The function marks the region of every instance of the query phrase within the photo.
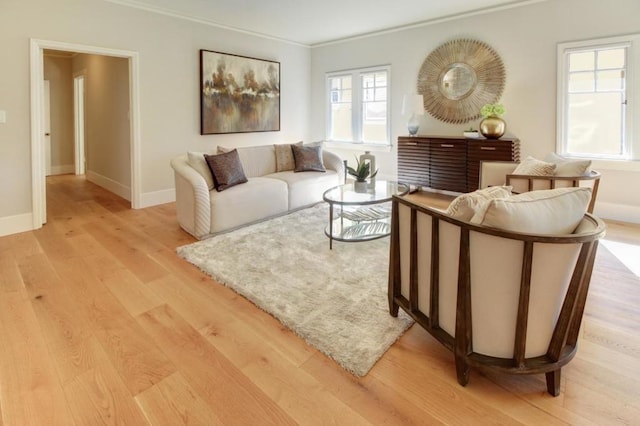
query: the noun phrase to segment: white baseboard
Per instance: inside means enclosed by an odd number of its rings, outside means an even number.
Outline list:
[[[101,175],[92,171],[87,171],[87,180],[110,191],[127,200],[127,201],[131,201],[131,188],[126,186],[107,177]]]
[[[604,202],[596,201],[594,212],[595,215],[601,218],[624,222],[640,224],[640,206],[636,206]]]
[[[33,230],[33,217],[32,213],[26,213],[24,214],[4,217],[0,217],[0,236],[4,236],[28,231]]]
[[[68,165],[65,165],[51,166],[50,174],[53,175],[70,174],[74,174],[75,172],[75,166],[72,164]]]
[[[155,192],[142,193],[140,199],[141,208],[149,207],[162,204],[173,202],[176,200],[176,196],[175,189],[166,189],[168,190],[154,191]]]

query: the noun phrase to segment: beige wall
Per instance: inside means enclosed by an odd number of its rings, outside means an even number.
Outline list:
[[[501,100],[507,110],[505,117],[509,134],[519,137],[522,143],[522,157],[529,155],[541,158],[556,147],[556,49],[559,42],[605,37],[640,32],[640,0],[553,0],[505,10],[357,40],[314,48],[312,52],[311,99],[324,99],[326,72],[385,64],[391,64],[391,133],[393,142],[400,135],[407,135],[406,124],[407,118],[400,114],[403,94],[416,91],[417,76],[422,63],[432,50],[447,41],[459,38],[471,38],[486,42],[498,52],[504,61],[507,73],[506,87]],[[599,167],[603,177],[596,212],[607,217],[640,222],[640,191],[630,191],[630,182],[640,182],[640,164],[635,164],[636,171],[619,171]],[[456,125],[446,124],[428,115],[422,118],[420,133],[438,135],[461,135],[463,130],[471,125],[477,128],[478,122]],[[311,122],[312,139],[323,139],[325,134],[325,102],[311,102],[311,115],[317,119]],[[380,176],[396,177],[396,147],[392,151],[376,153]],[[340,151],[344,158],[353,158],[353,151]]]
[[[73,79],[71,69],[71,57],[44,55],[44,79],[50,81],[51,156],[51,174],[71,173],[74,171],[74,140],[73,117]]]
[[[142,198],[151,203],[169,201],[173,194],[173,174],[169,164],[171,158],[188,150],[213,151],[218,144],[237,146],[308,140],[309,130],[310,50],[305,47],[249,35],[98,0],[3,0],[0,15],[0,38],[3,55],[0,83],[0,110],[7,111],[7,123],[0,125],[0,213],[0,235],[30,229],[32,219],[30,124],[29,42],[30,38],[133,51],[139,54],[140,100],[140,169]],[[243,134],[200,136],[199,131],[200,110],[199,99],[199,49],[214,50],[281,62],[281,131]]]

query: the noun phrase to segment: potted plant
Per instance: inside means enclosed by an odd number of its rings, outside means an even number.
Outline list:
[[[506,132],[506,123],[501,117],[505,112],[505,107],[501,104],[485,104],[480,111],[481,115],[485,118],[480,123],[480,131],[487,139],[498,139]]]
[[[378,170],[371,172],[370,168],[371,164],[366,161],[360,161],[356,155],[356,167],[347,166],[347,170],[348,174],[352,176],[356,179],[356,183],[354,186],[355,190],[362,189],[365,185],[367,178],[373,178],[378,174]]]

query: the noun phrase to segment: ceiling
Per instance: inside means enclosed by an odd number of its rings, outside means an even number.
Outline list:
[[[311,46],[363,35],[417,25],[464,15],[475,14],[508,7],[513,7],[547,0],[345,0],[147,0],[105,0],[111,2],[202,22],[222,27],[303,45]]]

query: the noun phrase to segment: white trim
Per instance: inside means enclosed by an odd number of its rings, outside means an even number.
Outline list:
[[[320,43],[310,44],[311,48],[323,47],[346,42],[354,41],[377,36],[390,34],[402,31],[434,25],[448,22],[465,18],[478,16],[490,13],[493,13],[514,8],[528,6],[550,0],[526,0],[524,1],[517,1],[504,5],[484,8],[433,19],[392,28],[338,39]]]
[[[309,45],[302,43],[265,34],[238,28],[219,23],[198,17],[185,14],[172,9],[151,5],[133,0],[104,0],[111,3],[112,3],[135,8],[171,17],[185,20],[218,28],[258,37],[297,46],[306,47],[310,47]]]
[[[594,214],[599,217],[606,219],[624,222],[640,224],[640,206],[635,206],[620,204],[597,201],[594,210]]]
[[[131,188],[124,185],[112,179],[92,171],[87,171],[86,176],[87,180],[131,202]]]
[[[174,202],[176,201],[176,192],[174,188],[164,190],[145,193],[142,194],[141,201],[141,208],[143,208]]]
[[[44,173],[44,156],[42,143],[43,133],[43,61],[44,49],[49,49],[125,58],[129,60],[130,94],[130,135],[131,157],[131,184],[130,193],[124,198],[131,200],[132,208],[140,208],[141,181],[140,176],[141,141],[140,130],[140,105],[139,56],[138,52],[38,39],[30,39],[30,72],[31,124],[32,178],[32,203],[33,229],[39,229],[46,220],[46,185]]]
[[[32,229],[33,218],[31,213],[27,213],[23,214],[17,215],[12,216],[0,217],[0,237],[13,234],[29,231]]]
[[[77,175],[85,175],[85,88],[86,71],[82,69],[82,72],[74,74],[73,79],[73,97],[74,119],[74,173]]]

